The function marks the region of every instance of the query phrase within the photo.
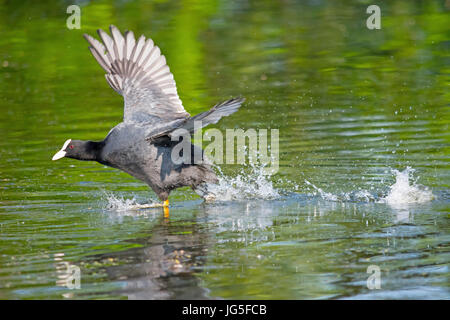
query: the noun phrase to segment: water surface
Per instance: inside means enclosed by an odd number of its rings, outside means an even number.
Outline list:
[[[111,1],[79,2],[82,9],[81,30],[68,30],[65,25],[67,2],[44,3],[3,1],[0,5],[0,259],[0,299],[221,299],[383,299],[449,299],[449,176],[448,9],[443,1],[392,1],[382,4],[382,30],[368,30],[365,26],[367,1],[208,1],[165,1],[149,2]],[[161,208],[133,210],[134,205],[156,200],[156,196],[147,186],[124,173],[98,164],[65,159],[53,163],[50,159],[67,138],[101,140],[122,118],[122,98],[108,87],[100,67],[91,56],[81,35],[112,24],[153,38],[165,54],[177,82],[178,91],[187,111],[195,115],[217,102],[239,94],[248,98],[243,109],[213,126],[222,130],[229,128],[280,129],[280,169],[274,176],[262,177],[259,166],[221,165],[221,185],[226,201],[206,205],[188,188],[171,193],[170,219],[164,219]],[[80,267],[81,289],[68,289],[63,280],[65,267]],[[381,290],[367,289],[368,266],[379,266],[381,273]]]

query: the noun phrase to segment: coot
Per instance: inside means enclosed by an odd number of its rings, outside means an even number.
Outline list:
[[[183,129],[193,134],[195,120],[197,129],[219,121],[223,117],[236,112],[243,102],[244,98],[236,98],[225,101],[216,105],[209,110],[192,117],[184,108],[178,95],[174,78],[160,50],[151,39],[143,36],[136,40],[132,31],[127,31],[123,36],[116,26],[110,25],[111,36],[99,28],[98,33],[102,42],[86,34],[84,36],[90,45],[89,49],[99,64],[106,72],[105,76],[109,85],[124,98],[124,120],[113,128],[102,141],[67,140],[61,149],[53,156],[52,161],[65,157],[80,160],[95,161],[121,170],[148,184],[163,202],[162,206],[168,207],[168,197],[171,191],[180,187],[189,186],[206,199],[215,197],[209,191],[208,185],[217,183],[217,178],[210,164],[202,157],[203,161],[194,161],[194,154],[202,154],[202,150],[188,142],[192,152],[190,161],[179,162],[172,159],[172,150],[179,141],[172,141],[172,133],[178,129]]]

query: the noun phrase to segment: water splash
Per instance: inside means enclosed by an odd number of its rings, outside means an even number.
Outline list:
[[[384,191],[375,192],[366,190],[360,190],[336,194],[330,193],[325,191],[306,180],[304,182],[315,190],[314,195],[318,195],[323,199],[328,201],[343,202],[367,202],[386,203],[393,206],[401,204],[405,204],[424,203],[433,200],[435,197],[430,189],[417,183],[417,178],[414,178],[413,174],[415,170],[408,166],[404,171],[392,170],[396,180],[394,184],[390,186],[388,192]]]
[[[396,182],[391,186],[388,195],[381,200],[391,205],[403,204],[418,203],[424,203],[433,200],[435,197],[430,189],[424,186],[417,183],[413,176],[415,170],[408,166],[404,171],[393,170],[393,172],[396,176]]]
[[[115,195],[112,193],[104,192],[106,203],[105,209],[119,212],[137,210],[149,208],[161,207],[161,203],[152,202],[148,203],[140,204],[136,198],[127,199],[121,196]]]
[[[395,175],[395,182],[386,191],[386,187],[380,188],[377,192],[374,186],[370,191],[360,189],[355,191],[338,193],[327,192],[305,179],[305,184],[315,190],[311,195],[318,196],[324,200],[336,202],[363,202],[385,203],[392,206],[428,202],[435,198],[431,190],[424,186],[417,183],[417,178],[414,177],[415,170],[408,166],[404,171],[392,170],[393,175]],[[271,180],[271,176],[266,174],[263,165],[251,164],[239,170],[237,175],[231,176],[227,176],[217,167],[219,183],[215,185],[209,185],[208,189],[212,191],[215,195],[215,201],[219,202],[234,201],[259,200],[269,200],[280,199],[285,194],[293,193],[290,191],[276,188]],[[105,209],[117,211],[128,211],[150,208],[161,207],[160,203],[153,202],[140,204],[135,197],[129,199],[110,193],[104,192],[107,204]],[[294,190],[298,190],[297,184]]]
[[[305,180],[305,183],[310,186],[320,195],[322,199],[329,201],[339,201],[339,196],[334,194],[323,191],[321,188],[317,187],[309,181]]]
[[[358,190],[349,192],[345,192],[338,194],[334,194],[329,192],[325,192],[325,191],[306,180],[305,179],[305,183],[316,191],[311,195],[319,196],[323,199],[328,201],[339,202],[377,202],[381,198],[379,194],[366,190]]]
[[[208,185],[208,190],[212,191],[215,195],[215,201],[219,202],[249,200],[270,200],[280,198],[281,194],[273,185],[272,181],[270,180],[271,176],[266,174],[263,165],[250,164],[249,166],[242,168],[236,176],[231,177],[226,175],[217,167],[219,183],[216,185]],[[113,211],[121,212],[151,208],[161,207],[161,203],[154,202],[142,204],[134,197],[128,199],[112,193],[103,191],[106,202],[105,209]]]
[[[213,191],[216,196],[216,201],[249,200],[255,200],[259,199],[268,200],[276,199],[281,197],[280,193],[273,185],[270,175],[267,175],[264,169],[264,165],[251,164],[246,168],[242,168],[236,176],[232,177],[227,176],[218,168],[218,173],[219,183],[213,186]]]

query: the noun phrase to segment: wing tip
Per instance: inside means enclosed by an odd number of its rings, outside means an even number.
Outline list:
[[[215,108],[225,107],[227,106],[234,105],[238,105],[239,108],[241,104],[246,101],[246,98],[241,96],[237,96],[239,97],[234,97],[224,101],[216,105]]]
[[[109,27],[110,32],[112,33],[114,29],[114,31],[119,31],[120,33],[119,29],[114,25],[112,23]]]
[[[233,98],[236,102],[241,103],[241,104],[246,101],[246,98],[240,95],[240,96]]]

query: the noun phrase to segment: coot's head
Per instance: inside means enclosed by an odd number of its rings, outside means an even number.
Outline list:
[[[98,155],[98,151],[101,146],[97,143],[90,141],[86,141],[67,139],[64,144],[60,151],[59,151],[53,156],[52,160],[57,160],[63,158],[63,157],[76,159],[81,160],[96,160]]]

